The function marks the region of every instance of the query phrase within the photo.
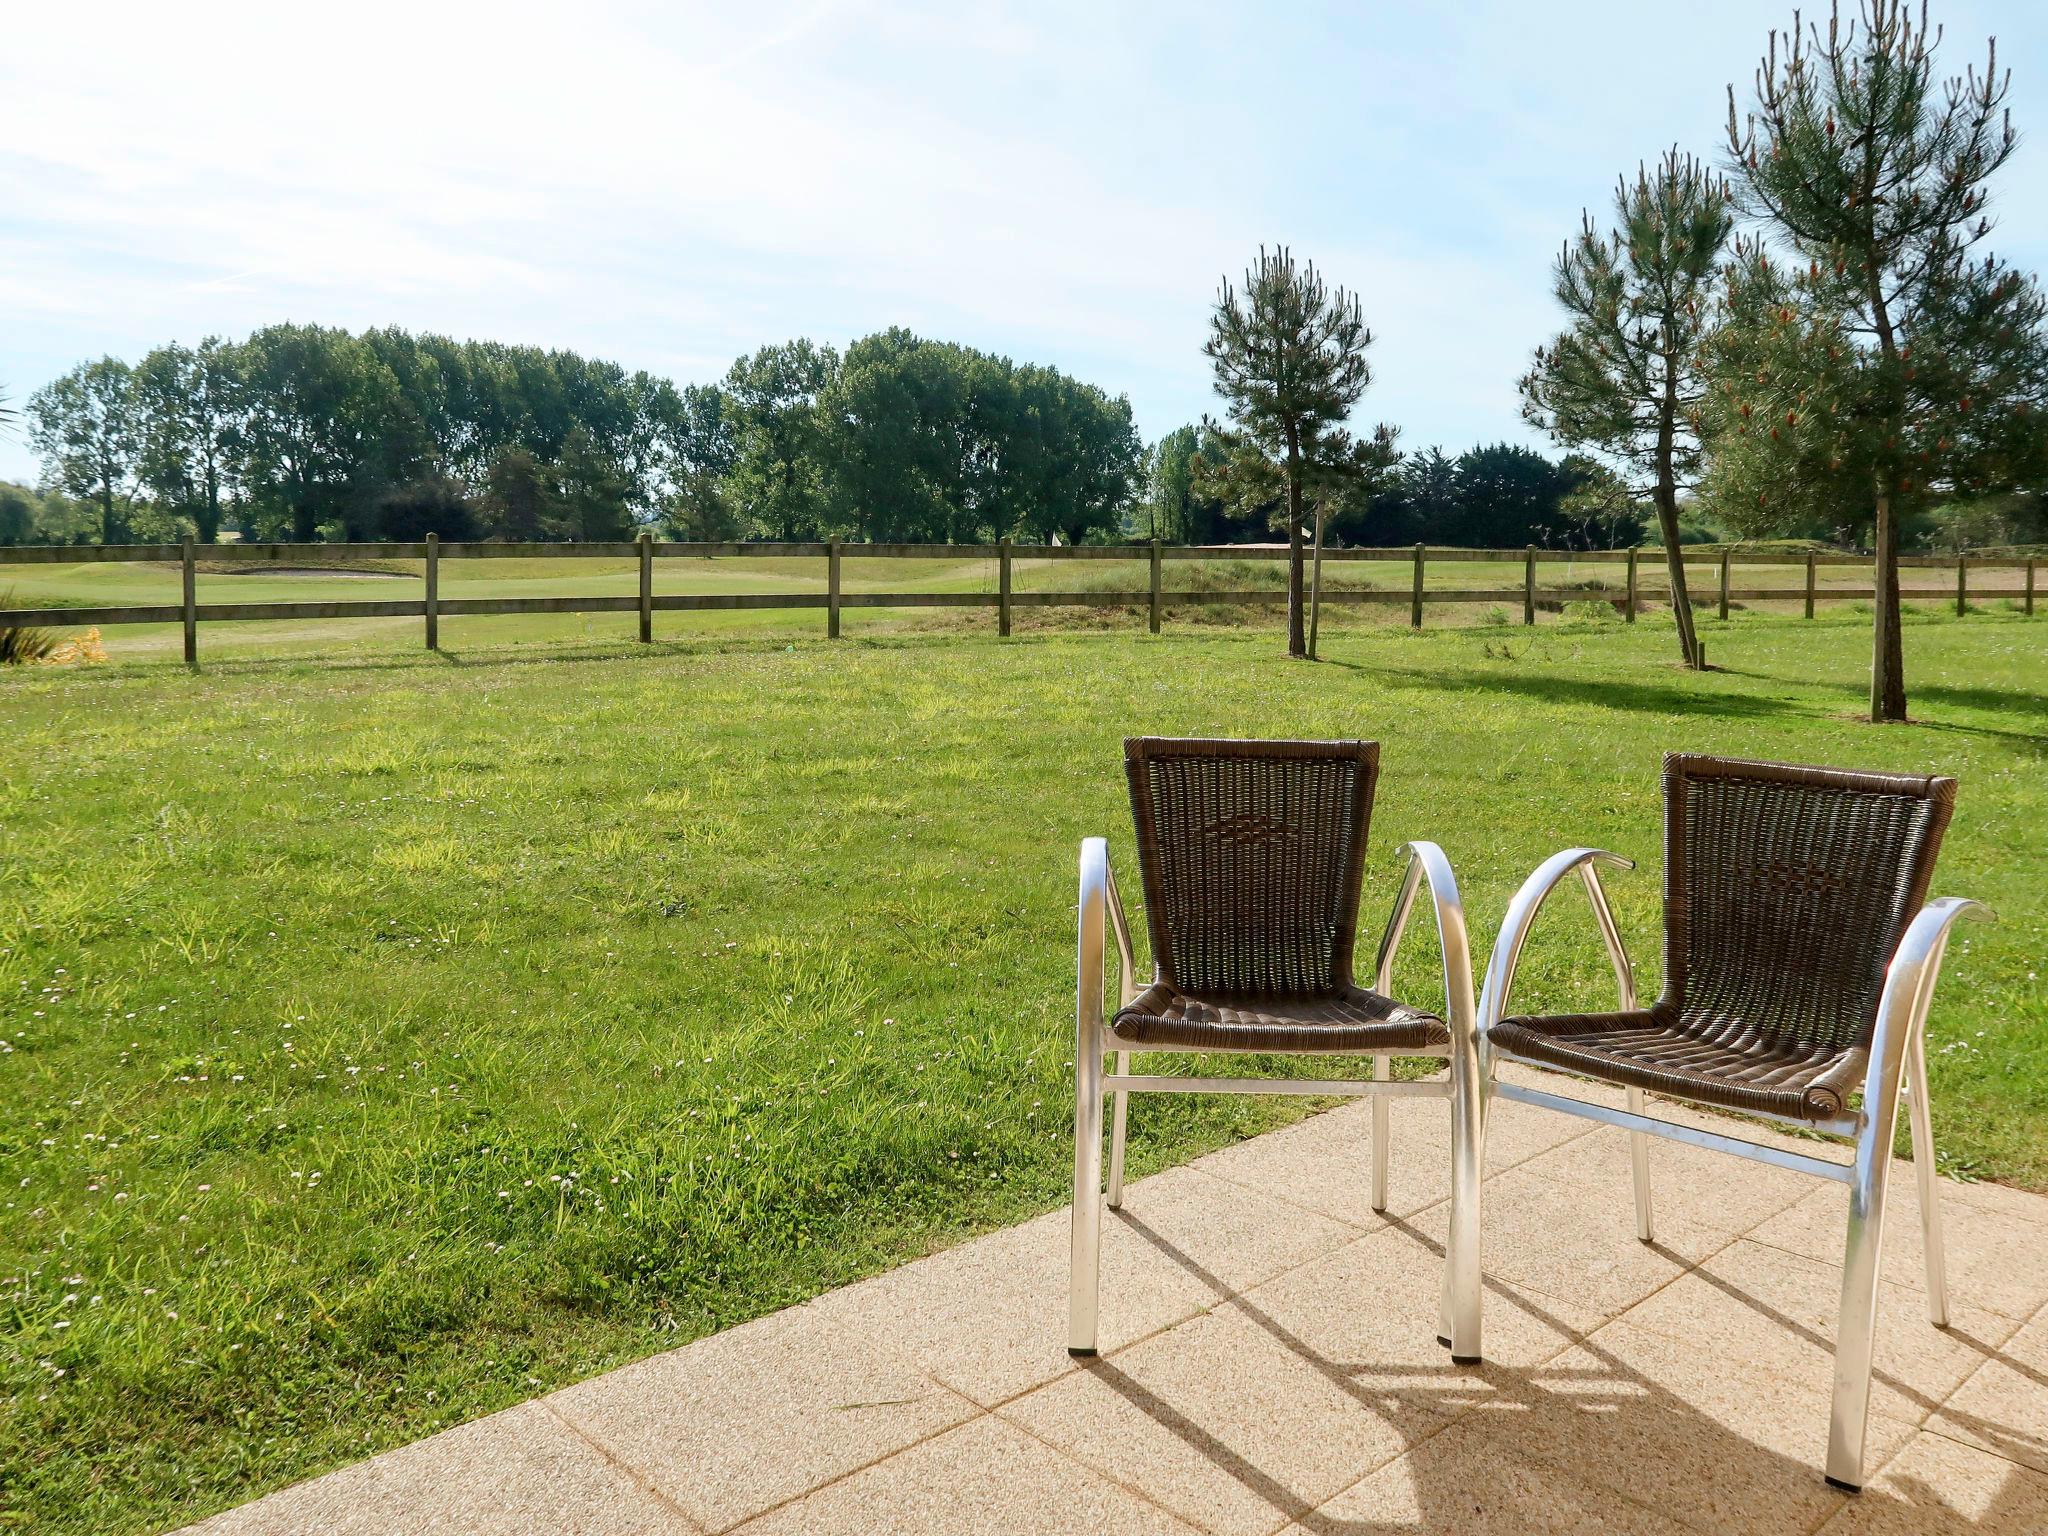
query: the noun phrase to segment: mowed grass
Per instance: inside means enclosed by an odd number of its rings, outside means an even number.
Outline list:
[[[1367,925],[1383,920],[1400,841],[1443,841],[1463,880],[1479,963],[1514,885],[1554,847],[1593,841],[1643,861],[1610,885],[1647,993],[1658,973],[1659,755],[1670,747],[1960,775],[1963,792],[1935,890],[1986,899],[2005,921],[1959,934],[1931,1023],[1936,1128],[1948,1172],[2048,1187],[2048,1006],[2041,983],[2048,781],[2048,623],[1989,613],[1908,627],[1915,726],[1860,725],[1868,633],[1854,618],[1706,623],[1718,673],[1677,672],[1665,624],[1331,632],[1321,666],[1285,661],[1276,628],[990,638],[974,632],[602,643],[215,663],[194,674],[160,661],[0,674],[0,1287],[6,1402],[0,1432],[0,1524],[54,1533],[151,1531],[779,1306],[1064,1200],[1070,1153],[1074,871],[1078,838],[1104,832],[1134,893],[1120,755],[1126,733],[1373,737],[1385,745],[1367,874]],[[1133,1109],[1133,1169],[1150,1170],[1302,1112],[1283,1100],[1146,1100]],[[1544,918],[1518,994],[1532,1006],[1602,1003],[1613,984],[1590,921],[1568,900]],[[1437,998],[1430,925],[1418,921],[1396,989]]]

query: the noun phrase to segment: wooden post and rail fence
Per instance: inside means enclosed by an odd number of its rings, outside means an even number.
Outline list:
[[[639,641],[652,642],[654,614],[767,609],[824,609],[827,636],[838,638],[845,608],[995,608],[999,636],[1011,634],[1014,609],[1022,607],[1143,607],[1151,634],[1160,633],[1167,605],[1285,605],[1285,588],[1170,590],[1162,568],[1173,561],[1286,560],[1286,549],[1272,546],[1018,546],[1006,538],[994,545],[658,542],[644,533],[631,544],[444,543],[431,534],[423,542],[306,545],[270,543],[0,547],[0,565],[107,563],[177,564],[181,577],[179,603],[0,609],[0,627],[181,624],[186,663],[197,665],[199,623],[421,617],[426,647],[438,650],[442,616],[637,612]],[[1539,606],[1585,601],[1610,603],[1634,623],[1642,602],[1638,551],[1503,551],[1433,548],[1418,544],[1409,549],[1324,549],[1325,564],[1404,562],[1411,566],[1408,586],[1323,586],[1322,601],[1330,605],[1408,603],[1410,626],[1421,628],[1426,604],[1501,603],[1520,596],[1523,625],[1535,625]],[[423,561],[424,591],[419,598],[199,602],[198,564],[209,564],[318,570],[376,561]],[[1873,586],[1821,586],[1819,567],[1871,566],[1870,556],[1834,553],[1721,550],[1688,561],[1688,567],[1714,561],[1718,617],[1727,620],[1732,602],[1799,602],[1810,620],[1819,602],[1871,600]],[[637,563],[638,594],[444,599],[439,584],[443,561],[505,559],[627,559]],[[824,592],[656,593],[656,562],[730,557],[824,561]],[[993,560],[997,565],[995,591],[880,592],[845,588],[843,559]],[[1101,560],[1147,562],[1148,587],[1138,590],[1018,590],[1012,568],[1019,559],[1035,564]],[[1954,568],[1954,611],[1967,612],[1973,571],[2024,572],[2017,587],[1977,588],[1977,595],[2009,595],[2033,615],[2038,557],[1902,555],[1902,568]],[[1516,561],[1523,563],[1520,588],[1429,588],[1425,576],[1430,564]],[[1623,564],[1622,586],[1540,586],[1539,565]],[[1731,575],[1738,564],[1782,569],[1804,564],[1804,586],[1735,587]],[[1902,588],[1902,599],[1949,598],[1951,588]]]

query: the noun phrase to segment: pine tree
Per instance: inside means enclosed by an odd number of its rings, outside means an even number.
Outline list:
[[[1224,279],[1203,350],[1213,363],[1216,389],[1226,402],[1235,429],[1227,434],[1232,458],[1247,466],[1258,457],[1276,465],[1283,485],[1284,520],[1289,542],[1289,654],[1306,657],[1304,538],[1307,488],[1319,474],[1341,476],[1356,447],[1341,426],[1372,380],[1366,353],[1372,340],[1356,296],[1326,284],[1312,263],[1298,266],[1286,246],[1269,253],[1262,246],[1255,266],[1247,271],[1242,293]]]
[[[1773,34],[1756,78],[1756,110],[1739,120],[1730,87],[1728,133],[1740,204],[1784,251],[1745,241],[1729,271],[1728,320],[1713,344],[1718,382],[1709,395],[1710,430],[1719,423],[1710,488],[1728,509],[1835,510],[1871,530],[1877,570],[1870,718],[1887,722],[1906,718],[1898,587],[1900,520],[1936,492],[1983,495],[2023,479],[2040,450],[2039,412],[2048,401],[2048,354],[2041,293],[2032,278],[1972,249],[1988,234],[1986,182],[2016,147],[1993,42],[1985,66],[1937,85],[1925,4],[1916,17],[1904,0],[1867,0],[1859,20]]]
[[[1564,248],[1555,267],[1554,292],[1570,318],[1569,328],[1537,351],[1532,369],[1520,382],[1524,417],[1568,446],[1593,449],[1626,467],[1653,502],[1665,552],[1672,606],[1685,666],[1701,666],[1678,529],[1677,491],[1697,473],[1700,457],[1699,412],[1703,387],[1698,348],[1712,317],[1714,282],[1734,220],[1726,181],[1674,147],[1652,171],[1641,167],[1635,184],[1618,183],[1614,199],[1617,227],[1603,238],[1588,213],[1576,240]]]

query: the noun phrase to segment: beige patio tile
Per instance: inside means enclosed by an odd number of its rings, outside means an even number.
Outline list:
[[[2048,1227],[1953,1197],[1953,1181],[1941,1181],[1947,1283],[1950,1299],[2024,1320],[2048,1302]],[[1824,1185],[1747,1234],[1754,1240],[1838,1265],[1842,1261],[1846,1228],[1847,1190],[1840,1185]],[[1906,1176],[1888,1180],[1882,1273],[1887,1279],[1924,1293],[1924,1258],[1916,1185],[1906,1164]]]
[[[1821,1385],[1831,1381],[1841,1280],[1839,1267],[1742,1239],[1624,1314],[1624,1321],[1761,1369],[1787,1372]],[[1909,1288],[1886,1282],[1880,1300],[1872,1410],[1916,1424],[1936,1408],[2015,1331],[2014,1320],[1980,1309],[1952,1305],[1949,1329],[1937,1329],[1926,1320],[1924,1296]]]
[[[856,1335],[891,1348],[937,1380],[987,1407],[1075,1368],[1066,1352],[1070,1235],[1069,1214],[1060,1210],[824,1297],[815,1304]],[[1217,1304],[1236,1291],[1350,1239],[1349,1229],[1225,1181],[1182,1167],[1129,1186],[1124,1211],[1103,1214],[1099,1349],[1106,1353]]]
[[[1192,1320],[1006,1405],[1000,1412],[1038,1437],[1146,1494],[1197,1527],[1220,1536],[1262,1536],[1287,1518],[1305,1513],[1445,1422],[1408,1399],[1383,1393],[1265,1326],[1234,1304],[1206,1317]]]
[[[1234,1293],[1355,1240],[1356,1233],[1345,1225],[1200,1170],[1184,1167],[1156,1175],[1127,1188],[1122,1210],[1104,1212],[1105,1230],[1116,1224],[1171,1258],[1176,1264]]]
[[[2002,1344],[1929,1421],[1927,1428],[1985,1449],[2048,1476],[2048,1311],[2044,1312]]]
[[[540,1404],[530,1402],[265,1497],[187,1528],[181,1536],[470,1536],[524,1536],[543,1530],[568,1536],[689,1536],[696,1528],[677,1511],[631,1480]]]
[[[1443,1418],[1498,1396],[1497,1372],[1522,1370],[1553,1357],[1606,1320],[1599,1309],[1533,1292],[1499,1276],[1489,1277],[1485,1311],[1484,1367],[1456,1366],[1438,1340],[1442,1249],[1409,1227],[1374,1234],[1246,1293],[1225,1310],[1245,1313],[1295,1351],[1344,1376],[1369,1401],[1411,1405]]]
[[[1522,1375],[1520,1398],[1508,1395],[1460,1420],[1496,1444],[1655,1507],[1671,1519],[1715,1533],[1805,1531],[1829,1516],[1845,1497],[1822,1479],[1831,1384],[1767,1372],[1718,1358],[1711,1349],[1619,1323],[1610,1324],[1555,1359]],[[1872,1415],[1867,1465],[1874,1470],[1914,1432],[1908,1424]]]
[[[1734,1233],[1744,1232],[1801,1199],[1815,1187],[1812,1176],[1653,1137],[1649,1138],[1652,1185],[1653,1232],[1660,1215],[1678,1215],[1703,1227]],[[1615,1212],[1633,1226],[1634,1191],[1629,1132],[1615,1127],[1605,1127],[1535,1157],[1526,1164],[1527,1171],[1567,1184],[1583,1197],[1588,1206]]]
[[[562,1418],[709,1530],[723,1529],[978,1414],[979,1408],[908,1366],[882,1339],[853,1337],[814,1304],[789,1309],[566,1389],[546,1401]]]
[[[2048,1225],[2048,1195],[1990,1182],[1944,1179],[1942,1187],[1944,1199],[2041,1225]],[[1894,1163],[1894,1178],[1900,1167],[1910,1168],[1910,1164]]]
[[[2017,1536],[2048,1530],[2048,1478],[2009,1462],[1924,1431],[1913,1439],[1857,1497],[1822,1527],[1818,1536],[1963,1536],[1963,1532]]]
[[[1256,1137],[1202,1158],[1194,1166],[1223,1178],[1273,1194],[1363,1230],[1377,1229],[1387,1218],[1371,1209],[1371,1105],[1363,1100],[1326,1112],[1287,1129]],[[1448,1198],[1450,1186],[1449,1101],[1425,1099],[1389,1100],[1389,1215],[1403,1218]],[[1495,1103],[1488,1117],[1488,1171],[1500,1172],[1591,1130],[1585,1122],[1504,1101]]]
[[[880,1531],[896,1536],[959,1536],[973,1531],[1025,1536],[1086,1532],[1093,1536],[1189,1536],[1190,1528],[1151,1502],[1107,1480],[998,1418],[982,1417],[739,1527],[744,1536],[871,1536]]]
[[[1636,1240],[1632,1207],[1585,1198],[1569,1186],[1537,1175],[1526,1165],[1485,1181],[1481,1214],[1486,1273],[1615,1317],[1732,1239],[1732,1234],[1702,1226],[1680,1213],[1668,1213],[1658,1225],[1655,1243],[1646,1245]],[[1439,1246],[1448,1232],[1448,1204],[1420,1213],[1413,1226]]]
[[[1471,1426],[1460,1423],[1378,1470],[1287,1529],[1283,1536],[1351,1536],[1355,1533],[1442,1533],[1446,1536],[1678,1536],[1686,1529],[1649,1507],[1549,1463],[1523,1457],[1490,1442]]]

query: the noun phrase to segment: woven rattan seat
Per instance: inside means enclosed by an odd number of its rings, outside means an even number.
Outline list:
[[[1686,1019],[1654,1010],[1504,1020],[1489,1037],[1513,1055],[1589,1076],[1732,1109],[1816,1121],[1834,1120],[1847,1111],[1850,1093],[1862,1087],[1868,1052],[1772,1039],[1738,1019]]]
[[[1349,987],[1338,992],[1300,997],[1194,997],[1163,983],[1154,983],[1112,1018],[1109,1029],[1115,1042],[1135,1048],[1288,1053],[1367,1053],[1391,1050],[1440,1051],[1449,1044],[1448,1029],[1439,1017],[1363,988]]]

